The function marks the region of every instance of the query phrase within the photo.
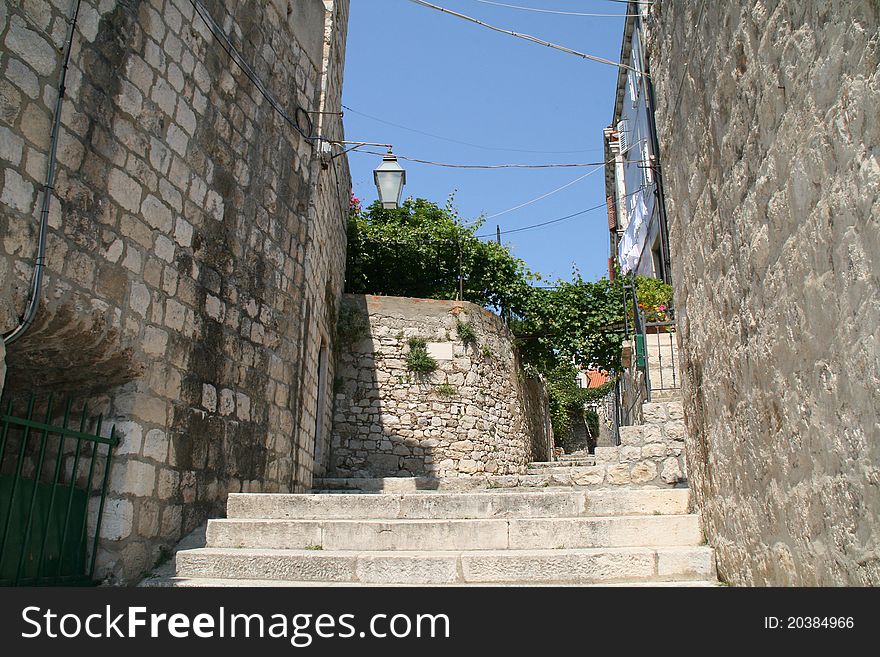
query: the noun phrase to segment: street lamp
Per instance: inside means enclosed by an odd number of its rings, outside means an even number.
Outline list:
[[[406,172],[398,162],[396,157],[390,150],[383,158],[383,162],[374,170],[374,179],[378,192],[380,201],[384,209],[395,209],[399,207],[403,187],[406,181]]]

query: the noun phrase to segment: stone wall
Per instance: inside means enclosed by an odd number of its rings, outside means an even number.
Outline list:
[[[334,411],[331,473],[336,477],[423,476],[440,478],[475,477],[523,473],[529,461],[549,459],[552,442],[546,391],[541,381],[525,379],[510,332],[497,316],[471,303],[390,297],[344,295],[340,326],[340,341],[345,340],[350,348],[340,347]],[[434,372],[420,375],[408,370],[406,360],[410,338],[423,338],[438,367]],[[458,329],[459,322],[472,328],[473,340],[463,340]]]
[[[663,487],[687,484],[687,468],[685,446],[685,432],[681,401],[677,399],[642,403],[639,412],[641,422],[637,424],[619,427],[620,446],[595,447],[595,466],[579,475],[583,484],[613,486],[624,485],[628,486]]]
[[[320,142],[306,138],[285,120],[234,63],[189,0],[83,0],[78,17],[64,107],[40,312],[30,332],[8,346],[6,395],[48,390],[91,396],[94,408],[115,420],[122,437],[113,469],[98,572],[124,582],[138,576],[160,553],[209,516],[222,513],[227,492],[304,490],[309,487],[327,436],[334,328],[344,268],[345,228],[350,182],[345,158],[320,157]],[[39,208],[68,7],[66,0],[32,0],[0,5],[0,146],[3,169],[0,191],[0,330],[12,330],[23,311],[34,261]],[[305,132],[341,137],[340,117],[317,112],[339,110],[348,0],[276,0],[261,2],[205,0],[204,6],[279,103]]]
[[[710,542],[716,551],[720,576],[735,585],[880,585],[880,358],[878,350],[880,319],[880,120],[880,5],[874,0],[764,0],[752,3],[664,2],[652,6],[650,56],[669,214],[675,305],[678,310],[691,486]]]

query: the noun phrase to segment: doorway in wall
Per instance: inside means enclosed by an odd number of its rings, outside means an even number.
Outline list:
[[[318,360],[317,397],[315,412],[315,422],[314,433],[315,439],[313,451],[314,461],[314,471],[320,471],[323,457],[324,427],[327,393],[328,350],[326,341],[322,340]]]

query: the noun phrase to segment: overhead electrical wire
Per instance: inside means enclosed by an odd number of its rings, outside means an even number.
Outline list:
[[[305,139],[313,146],[318,137],[312,134],[314,126],[309,113],[303,108],[297,105],[292,116],[285,110],[266,87],[248,63],[236,49],[233,45],[229,37],[211,15],[200,0],[190,0],[191,5],[208,28],[215,39],[253,84],[274,110]],[[304,117],[307,128],[301,127],[298,120],[300,116]]]
[[[628,65],[600,57],[588,54],[526,34],[520,33],[491,25],[480,20],[422,0],[408,0],[412,3],[444,13],[474,23],[492,30],[545,46],[573,55],[589,60],[604,64],[635,71],[636,69]]]
[[[510,169],[515,168],[530,169],[553,168],[592,167],[604,166],[605,162],[571,163],[519,164],[521,163],[507,164],[463,164],[445,163],[410,157],[394,153],[395,157],[402,160],[428,165],[450,168],[469,169]],[[388,154],[367,150],[353,150],[352,152],[384,156]]]
[[[479,3],[520,10],[549,14],[584,17],[634,17],[639,14],[618,14],[596,13],[590,13],[563,11],[528,7],[496,2],[489,0],[474,0]]]
[[[494,233],[490,233],[479,235],[475,235],[475,237],[492,237],[496,235],[510,234],[527,231],[557,223],[567,220],[601,208],[606,206],[606,202],[556,219],[514,229],[510,229]]]
[[[498,235],[511,234],[535,229],[559,223],[566,220],[597,210],[601,208],[607,207],[607,202],[555,219],[521,227],[498,232],[475,235],[475,237],[482,238],[490,238]],[[625,195],[624,198],[646,191],[646,187],[641,187],[636,190]]]
[[[565,189],[588,177],[597,171],[604,168],[605,162],[585,174],[551,191],[523,203],[499,212],[487,216],[482,219],[487,220],[492,219],[522,208],[544,199]]]
[[[601,148],[591,149],[550,151],[522,149],[514,148],[486,146],[460,140],[424,131],[399,124],[379,118],[351,108],[345,105],[341,105],[345,110],[384,124],[440,140],[485,150],[527,153],[532,154],[568,154],[605,151]]]

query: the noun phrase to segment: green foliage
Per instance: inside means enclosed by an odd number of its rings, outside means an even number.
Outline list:
[[[599,433],[599,417],[597,412],[593,408],[589,408],[584,411],[584,417],[591,437],[598,437]]]
[[[613,283],[604,278],[595,282],[584,281],[576,270],[571,281],[559,281],[553,289],[536,288],[533,284],[542,277],[527,269],[523,261],[513,256],[507,247],[493,241],[485,242],[475,236],[481,222],[466,227],[449,201],[444,208],[424,199],[407,199],[399,209],[388,210],[375,203],[364,210],[354,203],[349,217],[346,292],[444,299],[457,298],[461,272],[464,299],[504,313],[517,340],[524,363],[546,376],[560,366],[573,361],[580,367],[614,371],[618,369],[624,323],[622,278],[616,277]],[[409,371],[427,373],[436,369],[436,362],[424,351],[411,348],[406,360]],[[473,327],[465,322],[457,322],[458,337],[466,343],[477,344]],[[480,350],[486,359],[492,355],[489,346],[483,345]]]
[[[669,318],[673,295],[673,287],[659,279],[641,276],[635,277],[637,299],[640,307],[644,313],[647,321],[665,321]]]
[[[459,339],[467,345],[476,343],[477,337],[472,323],[468,322],[464,322],[458,319],[456,321],[456,328]]]
[[[405,358],[407,369],[411,372],[418,374],[429,374],[437,369],[437,363],[429,354],[427,350],[427,344],[424,339],[412,337],[408,340],[409,350]]]
[[[369,333],[369,321],[366,315],[358,309],[345,306],[343,306],[338,317],[336,329],[337,337],[337,341],[339,345],[347,348]]]
[[[424,199],[407,199],[399,209],[383,209],[377,201],[362,211],[358,205],[353,206],[348,223],[348,254],[346,278],[346,292],[454,300],[458,296],[460,272],[464,280],[463,298],[483,306],[521,313],[530,293],[530,283],[535,277],[525,266],[524,262],[511,254],[508,248],[493,242],[484,242],[475,236],[481,221],[465,227],[450,201],[444,208]]]
[[[592,435],[598,435],[598,416],[592,411],[586,411],[583,406],[589,402],[594,401],[607,395],[611,384],[606,384],[597,388],[582,388],[577,385],[577,368],[571,363],[560,363],[546,374],[551,421],[556,442],[563,440],[570,430],[574,422],[586,419]],[[595,418],[595,425],[589,416],[590,412]]]
[[[439,396],[446,398],[450,398],[454,396],[457,392],[455,387],[448,383],[443,383],[436,386],[435,390]]]
[[[558,366],[573,360],[581,367],[612,371],[619,369],[620,347],[623,336],[623,292],[619,279],[613,283],[604,278],[594,282],[584,281],[576,270],[570,282],[559,280],[553,289],[534,289],[526,313],[511,324],[514,332],[520,339],[520,347],[525,361],[532,363],[539,371],[548,374]]]
[[[483,357],[487,359],[492,357],[493,353],[491,347],[487,344],[483,344],[480,349]]]

